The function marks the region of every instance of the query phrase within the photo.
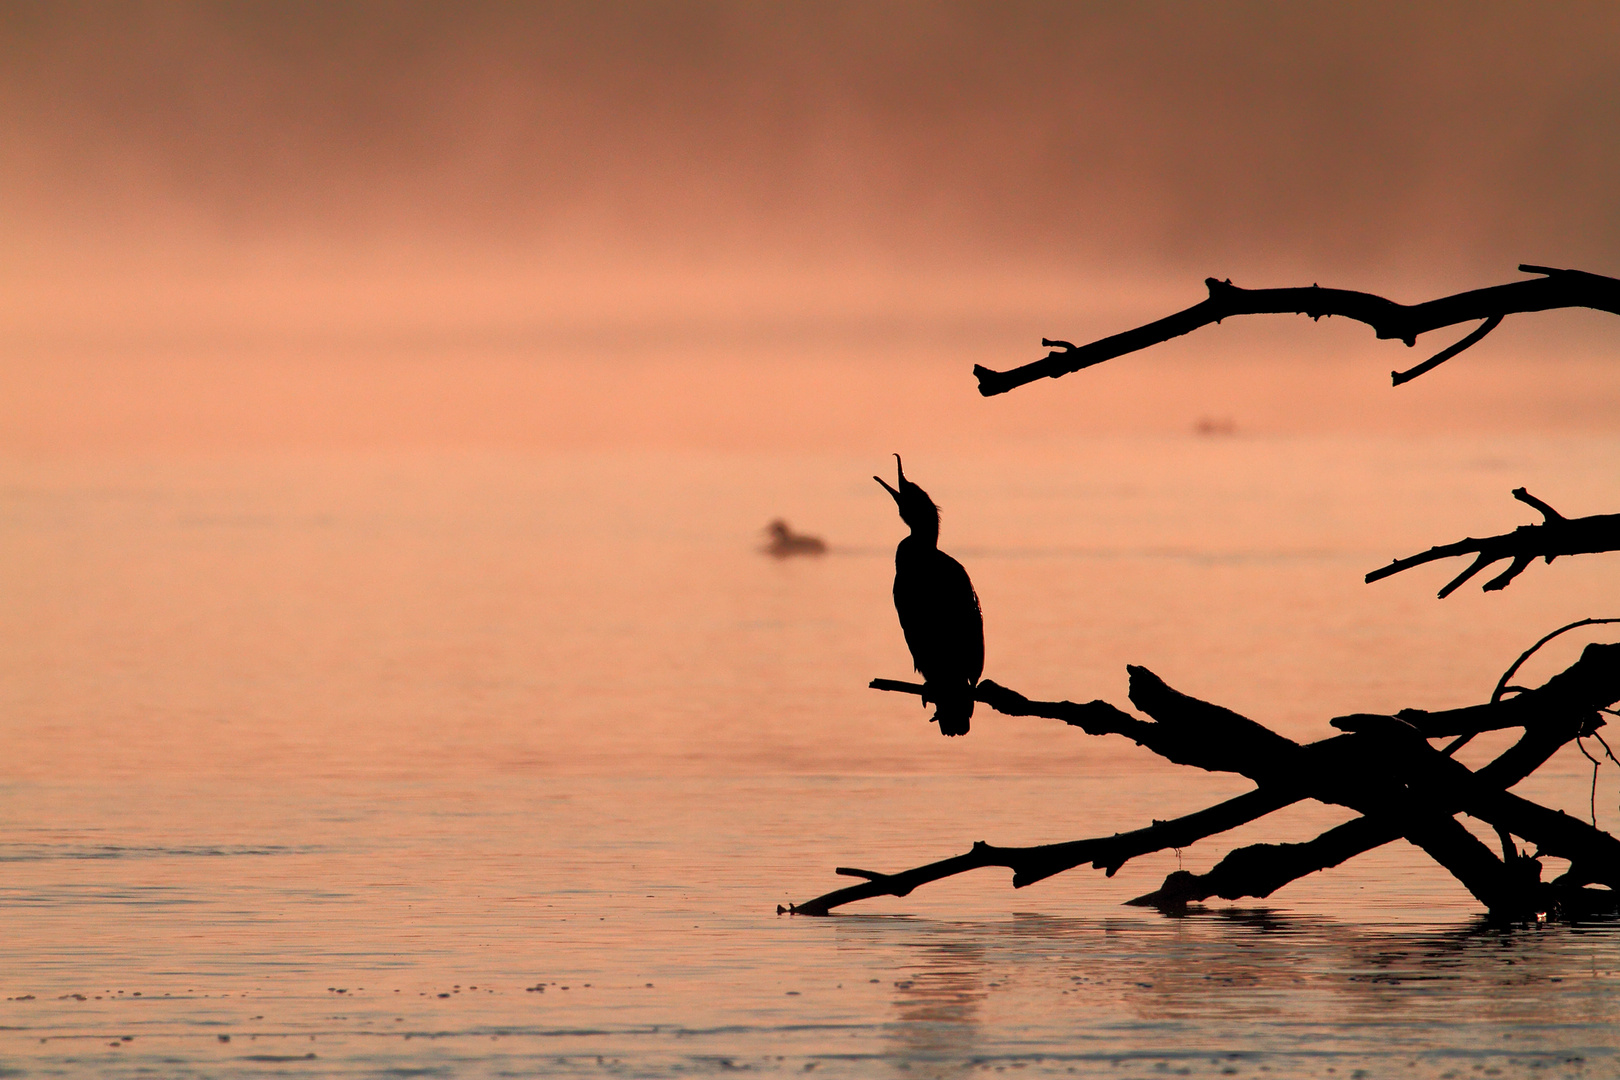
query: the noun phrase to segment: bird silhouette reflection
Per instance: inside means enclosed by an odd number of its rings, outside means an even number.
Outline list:
[[[900,455],[896,454],[898,489],[879,477],[873,476],[895,499],[901,518],[912,531],[896,548],[893,596],[904,636],[925,686],[922,701],[936,703],[934,718],[944,736],[968,734],[974,703],[974,693],[984,667],[984,636],[981,606],[967,572],[958,561],[937,548],[941,513],[927,493],[904,476]]]

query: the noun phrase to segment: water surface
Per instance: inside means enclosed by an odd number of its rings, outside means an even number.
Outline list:
[[[1236,843],[1307,838],[1345,814],[1304,805],[1210,842],[1132,862],[1113,879],[1082,869],[1019,891],[993,869],[816,920],[775,915],[775,905],[835,888],[834,865],[891,870],[959,852],[975,839],[1030,844],[1129,829],[1245,790],[1245,781],[1169,767],[1126,742],[981,712],[968,739],[941,740],[914,701],[865,690],[866,680],[910,671],[887,593],[899,521],[870,476],[889,461],[835,453],[328,453],[11,458],[0,473],[0,716],[7,751],[0,772],[0,1059],[9,1075],[685,1075],[747,1070],[857,1076],[1013,1071],[1099,1075],[1614,1075],[1620,1068],[1620,938],[1612,926],[1485,927],[1471,898],[1415,850],[1395,844],[1267,899],[1170,918],[1120,905],[1179,867],[1204,870]],[[987,609],[988,675],[1034,696],[1124,701],[1127,661],[1304,740],[1326,736],[1334,714],[1479,702],[1521,649],[1554,625],[1615,611],[1620,561],[1599,556],[1534,566],[1505,593],[1432,597],[1456,567],[1429,567],[1368,587],[1360,576],[1393,556],[1531,519],[1506,493],[1522,484],[1572,515],[1610,509],[1620,442],[1610,436],[1421,439],[1387,436],[1094,438],[907,460],[946,511],[942,543],[969,567]],[[1572,749],[1520,790],[1585,816],[1592,773]],[[833,544],[826,558],[776,562],[759,554],[763,524],[779,514]],[[1573,660],[1583,638],[1552,647],[1524,675],[1536,682]],[[1598,823],[1620,826],[1612,766],[1597,787]]]

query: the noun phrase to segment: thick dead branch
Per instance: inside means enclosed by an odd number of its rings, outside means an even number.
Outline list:
[[[883,895],[904,896],[920,885],[986,866],[1011,867],[1017,888],[1086,863],[1112,874],[1130,858],[1171,847],[1182,848],[1307,797],[1351,807],[1365,815],[1304,844],[1258,845],[1236,850],[1206,875],[1173,874],[1159,891],[1132,902],[1170,908],[1210,897],[1265,896],[1284,884],[1403,836],[1438,860],[1493,912],[1514,915],[1548,903],[1537,882],[1539,865],[1509,849],[1501,860],[1452,817],[1461,809],[1538,845],[1542,852],[1570,857],[1582,871],[1573,877],[1620,887],[1620,842],[1574,819],[1503,791],[1543,764],[1561,745],[1602,725],[1597,710],[1620,698],[1620,645],[1589,645],[1578,662],[1540,687],[1487,705],[1436,713],[1408,710],[1395,717],[1360,714],[1334,721],[1351,732],[1303,746],[1231,711],[1180,693],[1143,668],[1131,667],[1131,701],[1154,719],[1149,723],[1102,702],[1036,702],[986,679],[976,699],[1008,715],[1056,718],[1094,734],[1122,734],[1168,758],[1214,771],[1236,771],[1258,781],[1256,790],[1185,817],[1114,836],[1031,847],[999,847],[979,842],[966,854],[894,874],[847,868],[837,871],[866,881],[778,911],[820,915],[849,902]],[[1527,731],[1516,745],[1476,774],[1428,745],[1427,737],[1523,724]],[[921,694],[921,684],[874,679],[874,689]]]
[[[1413,724],[1427,737],[1467,734],[1521,725],[1526,733],[1503,754],[1473,774],[1477,782],[1495,791],[1513,787],[1537,769],[1569,741],[1593,732],[1603,721],[1598,711],[1620,697],[1620,644],[1589,644],[1578,661],[1540,687],[1494,703],[1440,712],[1404,710],[1396,716]],[[1175,908],[1215,896],[1225,899],[1264,897],[1292,881],[1339,864],[1398,838],[1401,832],[1393,822],[1363,817],[1336,827],[1307,842],[1292,844],[1261,844],[1233,850],[1205,875],[1179,871],[1168,876],[1159,890],[1130,901],[1133,905]],[[1460,799],[1444,804],[1452,812],[1464,809]],[[1350,721],[1372,717],[1347,717],[1334,720],[1336,727]]]
[[[1234,900],[1246,897],[1264,898],[1285,885],[1316,872],[1328,869],[1399,838],[1399,828],[1392,822],[1361,817],[1335,827],[1304,843],[1258,844],[1233,849],[1208,872],[1199,875],[1181,869],[1169,874],[1159,889],[1125,902],[1130,905],[1172,910],[1213,897]]]
[[[1542,806],[1519,795],[1487,786],[1458,762],[1439,755],[1424,744],[1426,752],[1413,755],[1413,775],[1431,779],[1440,794],[1459,803],[1464,812],[1493,826],[1501,835],[1516,836],[1536,845],[1536,856],[1551,855],[1567,859],[1580,884],[1597,883],[1620,891],[1620,840],[1593,825],[1564,812]]]
[[[1620,840],[1561,811],[1549,809],[1482,780],[1465,766],[1433,749],[1411,726],[1388,716],[1380,723],[1369,723],[1361,730],[1385,742],[1391,771],[1412,791],[1423,790],[1435,801],[1454,805],[1468,814],[1493,826],[1502,837],[1519,836],[1537,845],[1538,853],[1564,857],[1581,869],[1583,880],[1620,888]]]
[[[1284,780],[1313,765],[1298,743],[1228,709],[1202,701],[1172,689],[1147,668],[1129,665],[1129,695],[1134,705],[1151,716],[1165,735],[1159,745],[1145,744],[1170,760],[1215,771],[1234,771],[1261,782]],[[1325,744],[1317,743],[1311,749],[1320,754]]]
[[[1478,342],[1509,314],[1581,306],[1620,314],[1620,280],[1584,272],[1524,264],[1518,269],[1541,277],[1460,293],[1413,305],[1403,305],[1373,294],[1315,286],[1298,288],[1244,289],[1214,278],[1206,279],[1209,299],[1163,319],[1079,347],[1064,341],[1043,339],[1042,344],[1054,350],[1042,359],[1002,373],[978,365],[974,369],[982,396],[995,396],[1042,378],[1055,378],[1149,347],[1235,315],[1297,313],[1317,319],[1335,314],[1371,325],[1378,338],[1399,340],[1413,347],[1419,334],[1478,319],[1483,325],[1427,361],[1403,372],[1391,372],[1395,386],[1423,374]]]
[[[1398,770],[1390,768],[1390,727],[1398,728],[1422,742],[1418,728],[1392,717],[1359,717],[1338,724],[1353,728],[1353,738],[1334,742],[1331,756],[1317,756],[1315,760],[1302,753],[1278,755],[1274,760],[1309,796],[1323,802],[1347,806],[1371,818],[1392,822],[1399,834],[1428,853],[1494,913],[1520,912],[1532,904],[1520,876],[1454,819],[1453,814],[1428,788],[1410,783]],[[1133,668],[1132,700],[1164,725],[1188,729],[1228,711],[1160,686],[1144,692]]]
[[[1543,686],[1507,697],[1483,704],[1438,711],[1405,709],[1395,715],[1420,729],[1427,738],[1467,735],[1523,725],[1531,735],[1544,730],[1562,733],[1564,723],[1577,721],[1594,725],[1602,721],[1597,712],[1620,698],[1620,643],[1593,643],[1586,646],[1577,662],[1548,680]],[[1596,624],[1611,620],[1593,620],[1571,625]],[[1558,746],[1568,740],[1561,737]]]
[[[1549,563],[1559,556],[1605,552],[1620,550],[1620,514],[1600,515],[1568,519],[1521,487],[1513,490],[1513,497],[1543,512],[1544,522],[1520,526],[1511,532],[1481,539],[1469,538],[1451,544],[1434,547],[1420,554],[1395,560],[1386,566],[1367,574],[1364,581],[1371,583],[1425,563],[1461,555],[1472,554],[1478,556],[1468,567],[1439,591],[1438,596],[1443,599],[1488,566],[1503,559],[1512,559],[1507,570],[1483,584],[1483,591],[1496,591],[1504,588],[1538,557]]]

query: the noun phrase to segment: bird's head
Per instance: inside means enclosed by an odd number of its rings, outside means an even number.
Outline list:
[[[880,477],[874,476],[875,480],[889,492],[896,502],[901,518],[911,529],[914,535],[928,537],[937,541],[940,517],[938,508],[925,491],[904,476],[900,455],[895,454],[897,464],[898,488],[890,485]]]

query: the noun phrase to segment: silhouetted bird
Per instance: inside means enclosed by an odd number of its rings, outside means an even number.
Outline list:
[[[982,610],[966,569],[938,548],[940,511],[925,491],[904,477],[900,456],[896,454],[899,488],[893,488],[880,477],[873,476],[895,499],[902,519],[911,529],[911,535],[899,542],[895,558],[894,602],[906,641],[925,686],[923,701],[936,703],[935,717],[943,734],[950,736],[967,734],[974,705],[974,692],[983,670],[984,644]]]
[[[773,537],[764,550],[769,554],[781,558],[797,555],[820,555],[825,553],[827,548],[825,541],[813,535],[794,533],[784,520],[776,519],[769,524],[765,530]]]

